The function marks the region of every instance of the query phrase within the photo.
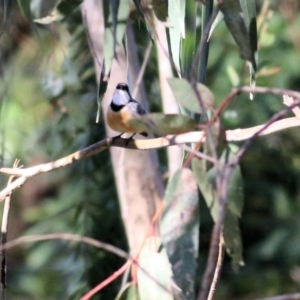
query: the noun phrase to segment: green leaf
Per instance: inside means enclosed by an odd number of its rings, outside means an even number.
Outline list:
[[[250,44],[253,55],[251,62],[250,69],[250,85],[255,87],[256,83],[256,76],[258,59],[257,50],[257,40],[258,42],[257,33],[256,11],[256,9],[255,0],[240,0],[242,10],[246,26],[249,36]],[[251,94],[250,93],[250,97],[251,101],[253,99],[253,95]]]
[[[174,134],[178,134],[187,132],[195,129],[195,124],[194,120],[188,117],[183,115],[171,114],[166,115],[161,113],[152,113],[140,117],[139,119],[133,119],[129,121],[129,124],[137,129],[137,132],[142,132],[153,133],[159,136],[161,135]]]
[[[232,0],[227,0],[222,2],[220,8],[224,16],[224,20],[234,39],[238,45],[240,49],[240,53],[242,58],[251,62],[255,71],[257,69],[256,64],[255,53],[257,50],[257,42],[256,23],[255,8],[255,4],[253,0],[241,0],[242,4],[241,6],[240,1]]]
[[[190,83],[185,79],[173,78],[169,78],[168,82],[177,101],[181,106],[192,112],[201,114],[201,109],[200,104],[196,95]],[[198,82],[197,88],[201,96],[201,98],[205,105],[211,107],[214,101],[214,97],[210,90],[204,85]]]
[[[218,216],[219,205],[217,196],[217,192],[214,188],[213,186],[208,179],[204,164],[199,160],[195,158],[192,161],[192,169],[202,195],[210,211],[213,220],[216,221]]]
[[[169,48],[176,68],[180,75],[180,55],[181,43],[181,39],[185,37],[185,22],[184,24],[185,16],[185,0],[168,0],[168,13],[170,26],[168,30],[169,34]]]
[[[229,254],[232,259],[231,263],[232,267],[235,272],[238,272],[240,266],[243,266],[244,264],[242,253],[242,243],[241,234],[239,226],[239,221],[237,217],[230,210],[226,210],[226,213],[223,226],[224,226],[223,232],[226,249],[227,253]]]
[[[210,40],[204,40],[205,36],[204,33],[207,26],[208,25],[212,15],[214,2],[213,0],[206,0],[205,3],[201,4],[202,8],[201,13],[202,11],[201,26],[201,37],[200,44],[202,43],[203,46],[199,57],[197,81],[201,83],[205,83],[206,81],[207,65],[209,53],[209,50]],[[196,119],[199,119],[199,116],[195,116]]]
[[[138,259],[138,264],[137,279],[139,295],[141,300],[151,300],[155,299],[166,300],[173,300],[172,292],[171,287],[171,281],[172,275],[171,266],[168,259],[167,254],[164,248],[161,249],[161,242],[160,238],[152,236],[153,237],[148,237],[144,244]]]
[[[28,21],[30,23],[31,27],[35,33],[37,33],[37,29],[36,26],[32,20],[32,14],[30,4],[31,6],[31,1],[29,0],[17,0],[18,2],[19,7],[23,15]]]
[[[126,28],[126,24],[130,10],[130,4],[131,4],[130,0],[123,0],[121,1],[115,0],[108,2],[108,7],[103,6],[108,11],[104,13],[105,18],[105,34],[104,51],[104,55],[105,75],[108,75],[110,72],[111,64],[114,57],[116,57],[116,53],[117,47],[121,44],[124,37],[125,32]]]
[[[31,4],[31,1],[27,0],[18,0],[18,4],[21,11],[23,15],[28,21],[32,20],[32,16],[30,4]]]
[[[131,282],[127,283],[126,283],[122,288],[115,299],[116,300],[140,300],[138,293],[137,285],[135,283]]]
[[[217,26],[224,18],[224,16],[222,12],[220,11],[219,11],[216,17],[211,26],[208,39],[210,40],[211,36],[213,32]]]
[[[199,217],[199,204],[197,183],[190,169],[185,168],[177,171],[168,184],[166,192],[164,210],[160,222],[160,231],[164,247],[165,247],[172,267],[175,282],[179,287],[186,299],[195,299],[195,284],[194,280],[197,266],[196,258],[198,254],[199,240],[199,228],[200,224]]]
[[[227,203],[223,228],[223,232],[225,243],[227,253],[232,257],[232,267],[236,272],[240,266],[243,265],[242,250],[242,244],[241,235],[239,227],[239,216],[240,218],[243,207],[243,183],[239,165],[233,172],[228,184]],[[217,220],[219,212],[219,205],[217,193],[215,188],[216,170],[213,166],[207,173],[205,170],[201,161],[195,158],[192,160],[192,169],[198,182],[199,188],[210,211],[214,222]],[[220,161],[224,163],[233,153],[230,153],[227,157],[224,152]]]
[[[170,78],[169,77],[168,82],[172,90],[174,96],[176,100],[181,106],[190,111],[198,113],[201,113],[201,108],[199,102],[195,93],[192,87],[189,82],[185,79],[174,78]]]
[[[253,53],[257,52],[257,34],[256,13],[256,9],[255,0],[240,0],[242,12],[243,12],[244,19],[249,36],[250,41],[251,49]]]
[[[143,11],[142,7],[140,3],[140,0],[133,0],[134,3],[137,10],[138,14],[139,15],[141,19],[145,20],[144,12]]]
[[[33,20],[37,23],[42,24],[51,24],[49,23],[60,21],[71,14],[82,2],[82,0],[63,0],[56,6],[48,16],[38,19]]]
[[[240,218],[243,208],[243,201],[244,197],[243,186],[243,181],[240,166],[236,166],[232,173],[230,182],[229,183],[227,196],[228,200],[228,209],[236,216]]]
[[[195,51],[196,35],[189,31],[186,34],[186,38],[182,40],[181,55],[180,53],[181,60],[180,58],[181,65],[181,69],[183,77],[187,78],[191,70],[193,62],[193,59]]]
[[[140,0],[133,0],[134,3],[137,10],[138,15],[140,19],[141,19],[145,22],[148,33],[150,38],[152,42],[154,42],[154,38],[152,32],[155,32],[155,27],[152,16],[151,15],[148,8],[144,9],[146,10],[144,11],[142,6],[140,2]]]

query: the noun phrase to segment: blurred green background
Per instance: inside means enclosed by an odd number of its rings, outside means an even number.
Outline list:
[[[89,51],[80,11],[76,9],[66,20],[48,25],[35,25],[35,31],[22,15],[16,2],[9,4],[8,14],[4,32],[0,40],[0,144],[1,166],[12,166],[14,159],[19,158],[25,167],[57,159],[100,140],[106,136],[102,119],[100,124],[95,124],[97,89],[92,58]],[[257,139],[243,158],[241,164],[245,189],[245,206],[240,225],[243,239],[245,264],[236,275],[231,268],[230,260],[226,258],[220,282],[216,292],[216,299],[246,299],[300,291],[300,135],[297,127]],[[69,232],[90,236],[126,250],[127,245],[119,209],[108,150],[100,154],[61,170],[33,178],[23,187],[13,194],[12,207],[9,223],[9,240],[27,234],[39,234],[57,232]],[[58,241],[51,241],[25,245],[8,251],[8,299],[75,299],[114,272],[124,262],[116,256],[83,244]],[[265,12],[260,11],[267,1],[257,1],[259,17],[264,20],[259,29],[259,70],[256,85],[300,90],[300,3],[296,0],[271,1]],[[234,85],[249,84],[248,70],[239,56],[238,50],[223,21],[214,30],[211,40],[206,84],[214,94],[218,105]],[[223,124],[226,129],[244,128],[262,124],[275,113],[284,108],[281,98],[269,95],[256,95],[252,102],[247,94],[235,99],[223,114]],[[152,111],[160,109],[160,96],[155,48],[153,48],[144,79],[151,103]],[[203,203],[201,211],[201,270],[205,266],[212,224],[208,211]],[[148,44],[147,31],[143,23],[138,23],[135,12],[131,14],[141,59]],[[35,17],[46,16],[54,1],[32,1],[32,10]],[[120,279],[102,291],[95,299],[114,299],[119,289]],[[7,184],[7,177],[0,173],[1,189]],[[161,168],[166,169],[165,155],[161,155]]]

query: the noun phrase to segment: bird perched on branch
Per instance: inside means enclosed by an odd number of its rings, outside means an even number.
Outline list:
[[[147,112],[140,103],[133,99],[131,95],[127,83],[120,83],[117,85],[107,112],[107,122],[110,127],[114,130],[122,133],[114,138],[121,137],[125,133],[134,133],[128,140],[128,141],[132,139],[135,134],[138,133],[136,128],[135,128],[128,122],[131,120],[137,119],[141,116],[147,114]],[[145,132],[140,132],[140,134],[146,137],[149,135]]]

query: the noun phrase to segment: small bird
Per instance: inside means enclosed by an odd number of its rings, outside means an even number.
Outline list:
[[[140,103],[133,99],[131,95],[127,83],[119,83],[116,87],[113,97],[107,112],[107,123],[112,129],[116,131],[121,132],[121,134],[113,138],[121,137],[125,133],[133,133],[133,135],[129,138],[127,144],[137,132],[136,128],[135,128],[128,123],[131,120],[137,119],[141,116],[147,114],[147,112]],[[146,137],[149,135],[145,132],[141,132],[140,134]]]

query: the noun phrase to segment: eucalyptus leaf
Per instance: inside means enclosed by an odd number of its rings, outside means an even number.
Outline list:
[[[195,129],[195,124],[194,120],[186,116],[182,115],[172,114],[153,113],[144,115],[136,119],[129,120],[129,124],[137,129],[137,132],[142,132],[153,133],[159,136],[161,135],[174,134],[178,134],[187,132]]]
[[[239,225],[239,217],[241,217],[241,213],[243,206],[243,195],[242,178],[240,169],[238,166],[233,172],[228,184],[227,203],[225,210],[225,217],[223,227],[223,234],[227,253],[232,257],[232,267],[236,272],[240,266],[243,265],[242,250],[242,243]],[[196,178],[203,197],[209,209],[214,222],[216,222],[218,218],[220,204],[219,206],[217,190],[215,186],[216,172],[215,167],[211,168],[208,173],[204,168],[204,166],[200,160],[194,158],[192,161],[192,169]],[[220,161],[224,163],[225,161],[225,155],[223,155]]]
[[[185,38],[181,42],[180,58],[180,62],[182,77],[187,78],[191,72],[196,45],[196,38],[197,34],[196,30],[197,10],[198,4],[194,1],[186,1],[186,5],[185,26]]]
[[[191,85],[186,79],[170,78],[168,82],[177,101],[180,105],[188,110],[199,114],[202,112],[198,98]],[[211,107],[214,101],[214,97],[210,90],[204,85],[198,82],[197,87],[198,91],[205,106]]]
[[[185,299],[195,299],[195,277],[197,265],[196,259],[198,254],[199,240],[199,228],[200,224],[199,217],[199,204],[197,183],[191,170],[184,168],[177,171],[169,182],[166,191],[164,210],[160,222],[160,231],[164,247],[165,247],[172,267],[175,282],[178,286]]]
[[[173,61],[179,75],[181,73],[180,66],[180,57],[181,41],[185,36],[185,22],[184,24],[185,16],[185,0],[168,0],[168,14],[170,26],[168,30],[169,36],[169,49],[170,49]]]
[[[33,19],[32,13],[31,10],[31,1],[29,0],[17,0],[19,7],[23,15],[28,21],[30,23],[31,27],[36,34],[37,32],[36,24],[34,24]]]
[[[145,20],[145,18],[143,10],[141,5],[140,0],[133,0],[133,2],[137,10],[138,14],[141,19]]]
[[[171,267],[166,251],[163,247],[161,249],[161,242],[160,238],[153,236],[148,237],[143,246],[138,259],[137,280],[139,294],[140,300],[151,300],[155,299],[166,300],[173,300],[171,289],[172,279],[172,272]]]
[[[105,30],[104,37],[105,35],[104,41],[105,39],[104,46],[104,54],[105,74],[107,77],[110,72],[112,61],[115,56],[116,58],[116,53],[117,47],[121,44],[124,37],[125,32],[126,28],[126,23],[130,11],[130,7],[131,3],[130,0],[123,0],[121,1],[115,0],[105,4],[104,8],[109,10],[109,13],[104,13],[105,18]]]
[[[128,282],[130,283],[126,283],[122,288],[115,299],[116,300],[140,300],[138,293],[138,289],[136,284],[132,282]]]
[[[257,34],[256,10],[256,7],[255,0],[240,0],[242,10],[247,30],[249,35],[250,45],[252,52],[253,55],[250,66],[250,85],[255,87],[256,83],[256,76],[258,59],[257,50],[257,43],[258,39]],[[251,93],[250,95],[250,99],[253,99],[253,95]]]
[[[245,3],[241,6],[240,1],[232,0],[226,0],[220,5],[220,9],[223,13],[225,22],[233,37],[240,49],[240,53],[242,58],[251,62],[255,71],[257,69],[256,64],[255,53],[257,49],[256,19],[253,15],[253,6],[256,3],[250,5]],[[248,2],[253,2],[253,0],[244,0]],[[251,13],[251,15],[248,14]]]
[[[230,210],[226,210],[226,213],[223,226],[223,231],[226,249],[227,252],[232,259],[231,263],[232,267],[235,272],[238,272],[239,268],[244,265],[244,263],[242,253],[243,246],[242,243],[241,234],[239,226],[239,220]]]

